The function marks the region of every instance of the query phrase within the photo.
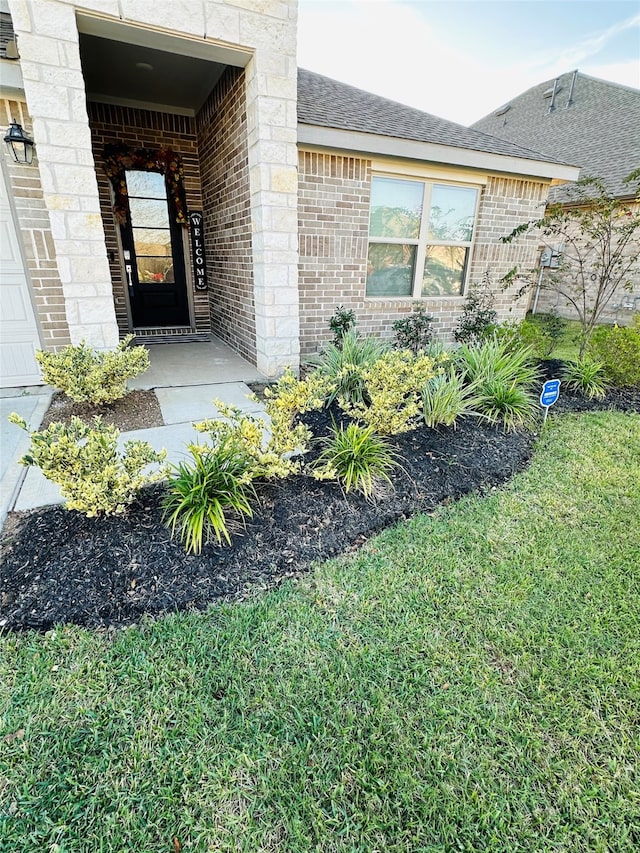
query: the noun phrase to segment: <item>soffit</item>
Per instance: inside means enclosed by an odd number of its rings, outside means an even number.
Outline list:
[[[195,114],[200,108],[224,71],[225,64],[187,55],[81,33],[80,38],[80,51],[87,98],[94,101],[120,102],[130,105],[137,104],[147,107],[174,107],[181,112]]]

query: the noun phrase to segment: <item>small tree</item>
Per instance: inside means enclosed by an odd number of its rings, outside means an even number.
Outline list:
[[[491,281],[489,269],[483,275],[481,283],[476,283],[471,285],[467,294],[461,315],[454,333],[455,342],[476,345],[482,342],[496,330],[497,324],[497,313],[494,309],[494,295],[491,288]]]
[[[502,279],[506,287],[519,277],[525,281],[517,296],[534,286],[556,292],[575,308],[581,326],[580,357],[584,355],[592,333],[603,313],[616,293],[632,290],[631,276],[639,270],[640,246],[640,196],[631,202],[614,197],[599,178],[589,177],[576,182],[570,189],[571,199],[569,204],[551,204],[542,218],[519,226],[501,240],[506,244],[531,231],[539,231],[542,244],[552,251],[558,244],[562,244],[559,266],[548,277],[536,276],[533,271],[524,275],[515,267]],[[625,178],[631,192],[635,185],[636,196],[640,185],[640,168]]]
[[[343,337],[356,325],[355,314],[352,309],[346,309],[342,304],[336,308],[334,313],[329,320],[329,327],[334,336],[332,343],[340,349],[342,349]]]
[[[434,319],[432,315],[427,314],[423,304],[417,304],[409,315],[394,322],[392,327],[394,331],[396,340],[395,346],[400,349],[410,349],[416,356],[419,351],[427,348],[433,337],[433,332],[431,326]]]

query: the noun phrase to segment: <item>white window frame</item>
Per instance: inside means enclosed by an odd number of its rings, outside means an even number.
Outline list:
[[[377,170],[371,174],[371,187],[375,178],[383,178],[401,181],[410,181],[423,184],[422,213],[418,238],[372,237],[370,233],[370,214],[369,219],[368,245],[375,244],[414,245],[417,247],[412,289],[411,293],[403,296],[391,295],[370,295],[366,293],[366,281],[365,285],[365,299],[375,301],[402,301],[418,299],[430,300],[437,299],[460,299],[465,298],[474,247],[482,189],[482,184],[442,179],[438,177],[430,177]],[[428,239],[428,227],[433,185],[458,187],[476,190],[476,201],[472,228],[471,241],[447,241]],[[443,295],[422,295],[422,282],[424,274],[424,265],[428,246],[450,246],[468,249],[466,269],[459,294]]]

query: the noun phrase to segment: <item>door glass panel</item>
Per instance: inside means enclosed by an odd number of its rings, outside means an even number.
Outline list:
[[[370,223],[370,237],[389,237],[411,239],[417,239],[420,231],[424,187],[422,183],[375,177],[372,183]]]
[[[406,296],[411,294],[414,273],[416,246],[410,245],[373,243],[369,245],[368,268],[366,291],[367,296]]]
[[[161,173],[137,170],[126,170],[126,178],[128,193],[129,197],[139,197],[165,200],[166,196],[165,180]]]
[[[129,198],[130,211],[132,224],[135,227],[158,228],[169,228],[168,208],[166,200],[156,200]]]
[[[129,291],[131,302],[131,313],[134,328],[190,326],[190,319],[185,274],[182,238],[183,230],[171,221],[165,178],[161,173],[143,170],[127,170],[125,173],[129,219],[121,228],[123,248],[127,263],[133,265],[131,287]]]
[[[476,189],[438,185],[434,185],[432,189],[428,236],[429,240],[464,241],[471,241],[476,205],[477,193]]]
[[[464,247],[444,246],[427,246],[422,287],[422,296],[458,295],[462,294],[462,288],[465,276],[469,248]]]
[[[174,283],[174,279],[173,262],[171,257],[138,257],[137,262],[138,275],[140,283]]]
[[[171,234],[170,229],[133,228],[133,232],[135,249],[137,255],[171,255]]]

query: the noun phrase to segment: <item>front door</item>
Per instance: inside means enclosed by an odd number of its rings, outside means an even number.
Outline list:
[[[182,229],[170,215],[164,175],[156,171],[128,169],[124,173],[126,182],[128,210],[127,222],[120,227],[132,319],[134,328],[190,326]]]

